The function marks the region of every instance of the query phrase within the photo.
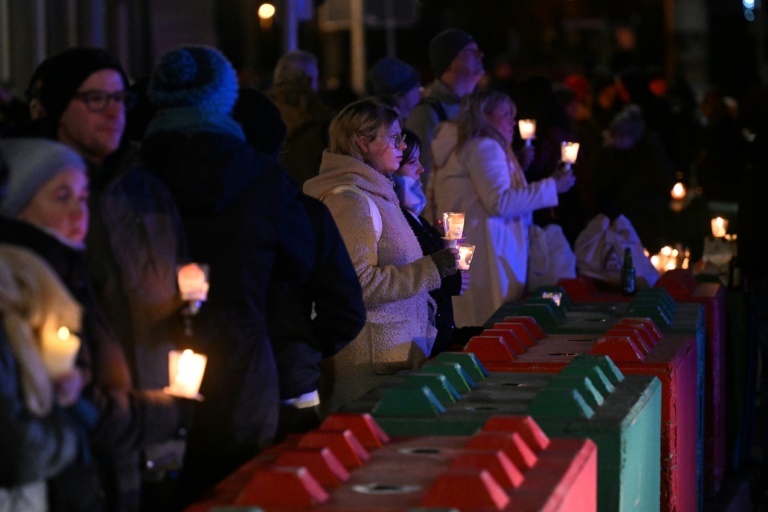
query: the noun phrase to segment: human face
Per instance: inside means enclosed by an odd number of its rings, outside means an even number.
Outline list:
[[[402,153],[406,146],[404,141],[397,143],[396,138],[401,132],[401,127],[399,121],[395,121],[388,131],[383,127],[375,138],[364,141],[363,150],[366,156],[366,162],[372,167],[383,174],[391,174],[398,170],[402,157]]]
[[[484,73],[482,59],[484,55],[476,43],[473,42],[464,47],[458,54],[452,63],[455,67],[456,74],[461,76],[472,77],[481,77]]]
[[[420,180],[420,175],[425,171],[419,160],[420,154],[420,150],[417,148],[407,161],[403,161],[397,173],[400,176],[410,177],[416,180]]]
[[[40,188],[27,206],[19,214],[17,218],[43,228],[53,231],[62,238],[75,245],[82,244],[87,233],[88,223],[88,181],[85,168],[77,166],[71,166],[63,169],[53,178]]]
[[[126,111],[124,102],[110,100],[103,110],[96,112],[89,110],[83,100],[78,97],[74,97],[67,106],[60,120],[58,130],[58,140],[76,150],[84,157],[97,163],[101,163],[103,159],[118,148],[125,126]],[[121,75],[116,70],[104,69],[91,74],[78,88],[78,93],[95,90],[104,91],[111,94],[125,90]]]
[[[514,134],[515,120],[512,114],[511,106],[509,102],[505,101],[498,105],[491,113],[489,117],[490,124],[499,131],[504,138],[507,144],[511,144]]]

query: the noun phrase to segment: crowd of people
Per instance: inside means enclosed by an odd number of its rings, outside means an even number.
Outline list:
[[[229,60],[214,47],[187,44],[163,54],[148,77],[131,83],[120,62],[103,49],[76,47],[51,56],[37,66],[27,89],[27,113],[3,120],[0,136],[0,413],[0,510],[133,511],[153,509],[143,476],[151,448],[182,439],[179,480],[164,498],[163,509],[174,510],[194,501],[260,451],[290,434],[305,432],[401,370],[414,369],[436,354],[465,344],[501,304],[526,295],[530,226],[558,223],[571,245],[594,215],[626,215],[651,253],[670,242],[668,196],[675,180],[697,180],[714,199],[739,199],[737,183],[748,166],[747,144],[723,94],[708,94],[697,129],[651,87],[651,76],[635,70],[613,76],[570,75],[559,82],[535,75],[503,89],[487,78],[481,49],[469,33],[452,27],[434,36],[428,50],[434,80],[422,88],[421,73],[403,60],[387,57],[374,63],[367,76],[370,94],[336,110],[323,103],[316,56],[300,50],[282,56],[266,91],[241,86]],[[208,356],[200,400],[168,394],[168,351],[185,347]],[[191,262],[207,265],[210,292],[193,316],[179,294],[177,268]],[[43,340],[64,326],[81,340],[73,366],[53,375],[46,367]],[[445,240],[441,212],[465,213],[464,238],[476,247],[470,270],[458,270],[459,250]],[[560,145],[568,140],[581,142],[581,155],[573,168],[560,160]],[[752,263],[744,270],[757,282],[754,307],[764,308],[764,271]],[[538,120],[534,144],[519,140],[518,118]],[[719,144],[724,139],[742,141],[744,152]]]

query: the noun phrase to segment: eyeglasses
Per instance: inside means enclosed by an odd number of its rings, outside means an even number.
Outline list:
[[[394,145],[396,148],[400,146],[404,143],[405,143],[406,138],[406,134],[402,133],[398,133],[400,134],[393,134],[395,135],[388,134],[387,136],[388,138],[393,140],[394,141]]]
[[[126,110],[130,109],[135,104],[136,96],[134,93],[127,91],[119,91],[112,93],[102,90],[90,90],[78,92],[73,97],[83,102],[88,110],[92,112],[100,112],[105,110],[111,101],[119,104],[121,103],[125,106]]]

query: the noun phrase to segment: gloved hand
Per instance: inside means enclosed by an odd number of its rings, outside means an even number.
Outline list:
[[[457,270],[457,262],[459,258],[459,253],[457,248],[445,248],[431,255],[432,258],[438,270],[440,277],[443,278],[447,276],[455,274]]]

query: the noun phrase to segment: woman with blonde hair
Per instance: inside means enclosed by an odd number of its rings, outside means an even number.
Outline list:
[[[399,169],[405,147],[401,117],[397,110],[369,97],[347,105],[332,121],[330,127],[330,149],[324,152],[318,176],[307,181],[303,187],[306,194],[323,199],[334,217],[361,283],[367,318],[362,332],[326,365],[321,388],[323,413],[331,412],[361,396],[396,371],[415,368],[430,354],[436,333],[433,323],[435,305],[428,292],[441,286],[441,278],[456,272],[457,250],[446,249],[425,257],[400,208],[393,186],[393,174]]]
[[[443,123],[432,145],[435,166],[434,199],[437,213],[453,211],[466,213],[464,231],[466,242],[476,246],[472,267],[472,280],[466,293],[453,299],[456,326],[481,325],[505,302],[521,298],[525,290],[529,247],[528,232],[534,210],[558,205],[557,195],[570,189],[576,181],[571,172],[562,169],[551,177],[529,184],[511,147],[514,132],[516,107],[508,95],[495,91],[479,91],[465,97],[455,122]]]

